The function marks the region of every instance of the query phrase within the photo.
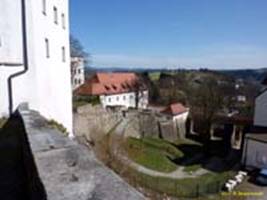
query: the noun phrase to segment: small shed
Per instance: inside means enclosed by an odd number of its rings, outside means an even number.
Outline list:
[[[242,163],[246,169],[260,169],[267,168],[267,133],[259,134],[252,133],[250,134],[246,134],[244,142],[243,154],[242,159]]]
[[[175,103],[168,106],[168,107],[161,111],[161,113],[165,115],[168,119],[172,120],[174,126],[174,130],[176,130],[181,138],[184,138],[186,133],[186,123],[189,113],[189,108],[187,108],[180,103]]]

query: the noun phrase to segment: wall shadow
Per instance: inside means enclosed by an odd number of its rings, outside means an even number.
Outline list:
[[[172,159],[169,158],[171,161],[178,165],[186,167],[194,165],[201,165],[201,167],[210,171],[215,172],[223,172],[228,171],[230,170],[240,162],[240,151],[231,150],[226,154],[225,155],[225,150],[223,146],[224,142],[211,142],[207,145],[188,144],[184,144],[176,145],[176,148],[182,152],[184,156],[180,158]]]
[[[18,112],[15,112],[8,120],[5,124],[0,131],[0,200],[18,200],[22,199],[33,200],[46,200],[47,198],[46,192],[43,184],[39,176],[37,168],[35,163],[33,154],[31,150],[26,131],[22,118]]]

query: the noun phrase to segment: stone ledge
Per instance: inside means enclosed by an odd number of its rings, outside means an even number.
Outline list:
[[[29,110],[26,105],[18,107],[18,113],[23,120],[26,133],[38,172],[47,194],[47,199],[52,200],[94,200],[98,199],[105,200],[141,200],[145,199],[142,195],[124,181],[117,175],[97,160],[93,152],[86,147],[64,136],[58,131],[46,126],[45,119],[37,112]]]

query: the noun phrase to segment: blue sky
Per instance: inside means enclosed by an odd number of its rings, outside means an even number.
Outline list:
[[[176,67],[191,68],[207,67],[210,68],[256,68],[267,67],[267,0],[70,0],[70,11],[71,32],[75,37],[79,39],[85,48],[91,55],[92,65],[98,67],[161,67],[172,68]]]

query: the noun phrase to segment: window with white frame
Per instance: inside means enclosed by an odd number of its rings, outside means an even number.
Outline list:
[[[61,14],[62,28],[65,29],[66,28],[65,15],[64,13]]]
[[[54,6],[53,10],[54,14],[54,23],[57,24],[58,24],[58,12],[57,7]]]
[[[65,47],[62,47],[62,62],[66,62],[66,52]]]
[[[45,16],[46,14],[46,0],[42,0],[42,11]]]
[[[49,58],[50,56],[49,42],[48,38],[45,38],[45,50],[46,58]]]

